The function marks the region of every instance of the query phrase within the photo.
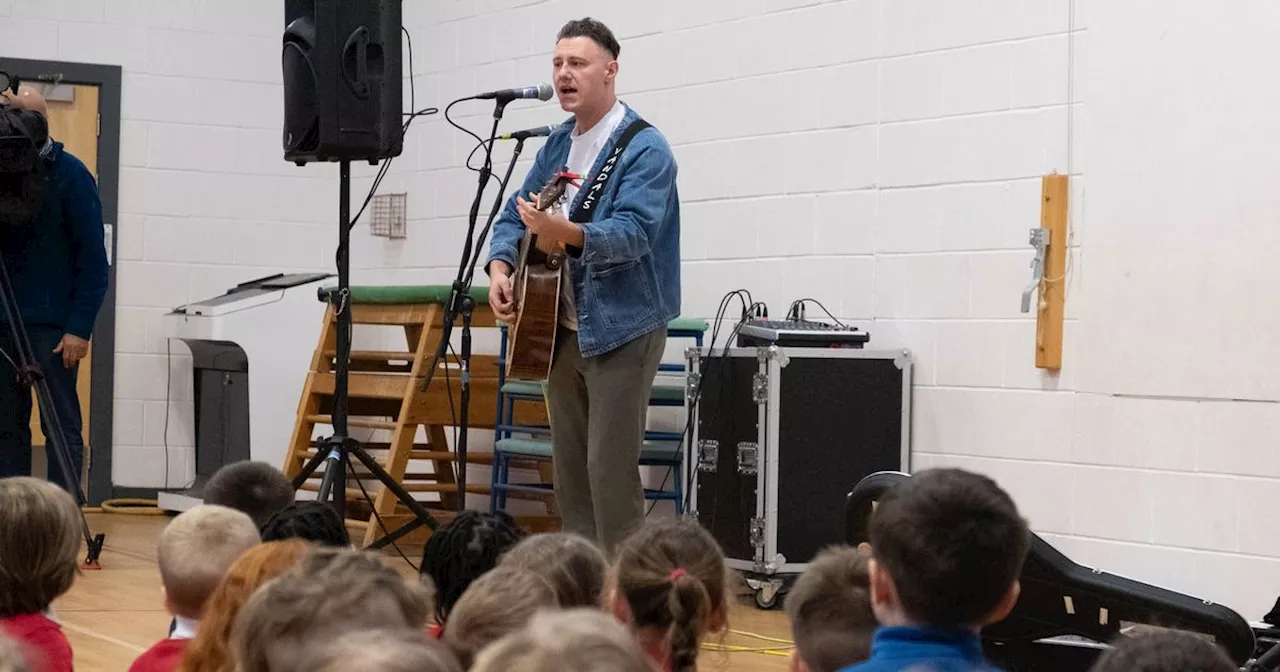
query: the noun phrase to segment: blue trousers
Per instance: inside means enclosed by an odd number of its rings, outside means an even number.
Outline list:
[[[44,325],[25,325],[35,362],[42,368],[64,435],[73,473],[65,474],[61,466],[62,460],[54,453],[50,417],[41,412],[41,429],[46,438],[49,480],[75,494],[73,483],[80,480],[84,462],[84,448],[82,437],[81,409],[76,389],[78,365],[69,369],[64,366],[61,354],[53,354],[63,335],[62,329]],[[20,381],[13,364],[19,360],[9,325],[0,321],[0,348],[4,354],[0,359],[0,477],[30,476],[32,472],[32,436],[30,425],[33,402],[33,388]]]

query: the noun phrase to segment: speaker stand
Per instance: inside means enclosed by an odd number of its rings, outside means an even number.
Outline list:
[[[424,524],[434,531],[439,525],[424,506],[416,500],[378,464],[376,460],[348,433],[349,395],[349,370],[352,330],[350,295],[350,161],[343,159],[340,164],[339,243],[337,253],[338,288],[328,296],[337,317],[337,350],[335,360],[335,387],[331,420],[334,432],[294,478],[293,487],[298,490],[323,462],[325,467],[319,490],[318,501],[329,503],[341,518],[345,519],[347,468],[350,456],[354,456],[415,515],[416,519],[403,526],[412,529]],[[370,548],[380,548],[407,532],[396,535],[390,535],[374,542]]]

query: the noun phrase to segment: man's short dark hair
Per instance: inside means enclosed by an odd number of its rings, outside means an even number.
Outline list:
[[[606,51],[610,53],[613,59],[617,59],[620,54],[621,46],[611,30],[604,23],[589,17],[571,20],[562,27],[557,37],[557,41],[570,38],[583,37],[590,38]]]
[[[1010,497],[991,478],[957,469],[934,469],[921,471],[885,493],[872,517],[869,534],[875,560],[892,577],[905,616],[922,625],[948,627],[982,625],[1019,576],[1030,544],[1030,530]]]
[[[1091,669],[1091,672],[1237,672],[1238,668],[1219,647],[1208,641],[1191,633],[1168,631],[1134,636],[1116,641],[1113,647],[1102,654]]]
[[[851,547],[842,546],[824,549],[815,556],[786,597],[785,605],[797,651],[811,672],[835,672],[867,659],[869,655],[872,636],[878,622],[871,605],[867,558]]]
[[[211,476],[205,487],[203,500],[205,504],[215,504],[229,507],[246,513],[261,530],[272,516],[295,501],[294,491],[290,482],[280,470],[265,462],[244,460],[225,465]]]

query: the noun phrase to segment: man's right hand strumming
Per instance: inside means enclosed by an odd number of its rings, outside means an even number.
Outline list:
[[[496,260],[491,263],[491,271],[489,295],[489,301],[491,308],[498,319],[509,323],[513,321],[515,316],[514,294],[512,280],[510,276],[512,269],[504,262]]]

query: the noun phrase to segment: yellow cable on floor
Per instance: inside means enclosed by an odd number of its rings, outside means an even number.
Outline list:
[[[729,629],[729,633],[766,641],[784,644],[790,646],[794,646],[794,642],[790,640],[762,635],[747,631]]]
[[[769,648],[765,648],[749,647],[725,644],[704,643],[700,646],[706,650],[729,653],[758,653],[768,655],[787,657],[790,656],[790,652],[786,650],[781,650]]]
[[[154,499],[140,499],[125,498],[121,499],[104,500],[101,505],[100,510],[104,513],[135,515],[146,515],[153,516],[166,515],[166,512],[158,507],[158,501]]]

